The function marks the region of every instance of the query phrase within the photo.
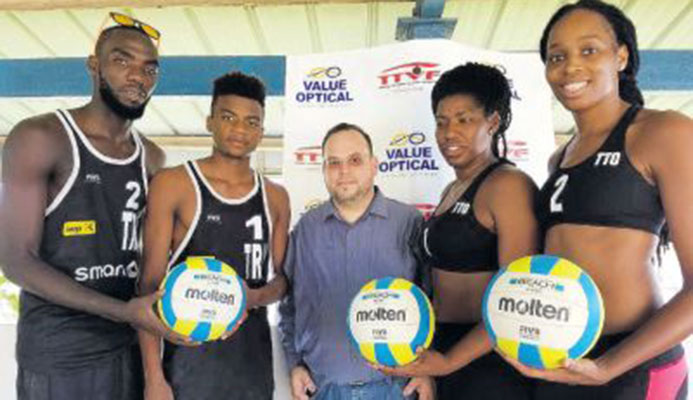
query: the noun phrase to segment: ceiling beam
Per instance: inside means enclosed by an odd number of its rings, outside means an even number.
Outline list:
[[[372,3],[377,1],[371,0],[265,0],[261,1],[237,0],[138,0],[136,4],[138,8],[155,7],[188,6],[218,6],[229,5],[233,6],[256,5],[280,5],[299,4],[322,3]],[[134,2],[126,2],[122,0],[0,0],[0,10],[52,10],[61,9],[94,8],[121,7],[128,5],[132,6]],[[379,0],[376,2],[396,2],[402,0]]]

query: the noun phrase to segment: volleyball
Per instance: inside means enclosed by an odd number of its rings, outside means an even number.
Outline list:
[[[389,366],[399,366],[407,364],[417,359],[416,350],[420,347],[429,348],[433,337],[435,324],[433,309],[430,302],[422,290],[411,282],[400,278],[387,277],[373,280],[364,285],[353,299],[349,309],[347,324],[351,340],[362,356],[371,363]]]
[[[601,334],[604,318],[603,302],[598,288],[586,272],[570,261],[556,256],[536,255],[516,260],[495,274],[485,292],[482,305],[482,313],[484,324],[493,343],[506,355],[534,368],[553,369],[560,367],[565,358],[579,359],[592,348]]]
[[[192,257],[172,268],[162,282],[161,287],[165,292],[163,296],[158,302],[158,309],[160,317],[166,325],[174,331],[197,341],[209,341],[218,339],[225,331],[233,329],[240,319],[245,309],[246,295],[242,280],[231,266],[211,257],[199,258]]]

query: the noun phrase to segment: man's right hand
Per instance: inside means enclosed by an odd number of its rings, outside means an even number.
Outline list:
[[[156,303],[163,295],[163,291],[161,290],[147,295],[133,298],[126,303],[125,310],[126,321],[132,325],[136,329],[141,329],[155,335],[163,338],[177,345],[192,346],[199,345],[199,343],[195,342],[189,338],[179,334],[168,328],[154,312],[154,307]]]
[[[316,392],[317,388],[313,381],[307,368],[303,366],[296,366],[291,371],[290,377],[292,394],[292,400],[309,400],[310,397],[308,393],[312,394]]]
[[[174,400],[173,392],[170,386],[163,377],[153,382],[148,381],[145,385],[144,394],[144,400]]]

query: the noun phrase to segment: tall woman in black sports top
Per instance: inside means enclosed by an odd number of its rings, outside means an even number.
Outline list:
[[[680,342],[693,332],[693,247],[690,243],[693,232],[693,159],[689,154],[693,146],[693,121],[678,113],[641,109],[643,99],[636,85],[639,57],[634,26],[619,9],[601,2],[592,0],[563,6],[550,20],[541,39],[540,52],[545,64],[545,75],[556,97],[573,114],[577,127],[577,134],[551,158],[550,176],[540,192],[540,219],[545,230],[545,252],[573,260],[593,277],[603,296],[606,313],[603,335],[594,350],[584,360],[565,362],[565,368],[552,371],[531,370],[514,363],[524,374],[544,379],[536,387],[535,399],[647,399],[668,400],[685,398],[687,369]],[[684,280],[683,289],[665,305],[657,286],[654,262],[660,232],[666,218],[678,256]]]
[[[417,361],[404,367],[383,369],[387,373],[413,376],[428,375],[437,376],[438,399],[529,399],[526,380],[495,353],[491,352],[492,346],[481,320],[481,302],[485,288],[500,265],[505,265],[518,258],[537,252],[538,227],[532,208],[537,188],[530,178],[505,159],[505,134],[511,119],[511,93],[507,79],[497,68],[469,62],[443,74],[432,90],[432,105],[436,120],[436,137],[439,148],[447,163],[455,169],[456,179],[448,185],[433,216],[426,224],[417,246],[428,258],[432,267],[434,301],[437,323],[433,350],[423,352]]]

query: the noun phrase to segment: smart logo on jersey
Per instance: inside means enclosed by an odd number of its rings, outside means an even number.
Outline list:
[[[391,67],[384,70],[377,76],[380,89],[392,89],[397,88],[405,90],[414,89],[418,90],[424,86],[431,85],[435,82],[441,73],[440,65],[438,63],[417,61],[402,64]]]
[[[508,144],[507,155],[508,159],[514,162],[524,161],[528,161],[530,153],[529,150],[529,146],[526,141],[518,140],[508,140],[507,143]]]
[[[86,236],[95,235],[97,231],[97,225],[95,220],[87,220],[83,221],[67,221],[63,224],[62,233],[63,237]]]
[[[138,266],[136,261],[131,261],[128,265],[120,264],[115,265],[113,264],[98,265],[86,267],[87,266],[80,267],[75,270],[75,280],[79,282],[94,281],[111,278],[122,278],[135,279],[138,275]]]
[[[294,152],[294,161],[296,165],[318,166],[322,164],[322,150],[321,146],[306,146],[297,148]]]
[[[310,105],[327,104],[325,105],[344,103],[353,101],[352,95],[348,88],[348,84],[347,79],[343,77],[341,68],[337,66],[332,66],[328,67],[316,67],[310,70],[304,78],[301,89],[296,93],[295,98],[298,103]]]
[[[384,161],[380,162],[378,167],[380,172],[385,173],[393,173],[413,171],[437,171],[439,168],[433,156],[433,148],[426,143],[426,137],[424,133],[416,131],[410,133],[404,132],[400,132],[394,135],[385,151]]]

